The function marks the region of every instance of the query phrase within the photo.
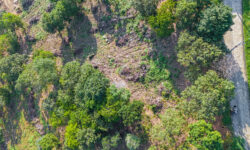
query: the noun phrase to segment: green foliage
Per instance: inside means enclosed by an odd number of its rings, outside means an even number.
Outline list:
[[[40,58],[44,59],[47,58],[51,59],[55,59],[55,58],[54,54],[49,51],[41,50],[35,50],[33,53],[32,57],[33,61],[35,59],[42,59]]]
[[[245,150],[245,146],[244,148],[245,144],[245,142],[243,138],[239,137],[234,137],[233,137],[231,142],[230,140],[230,145],[231,143],[229,150]]]
[[[0,28],[0,34],[4,34],[5,33],[8,31],[14,32],[16,29],[21,28],[23,27],[23,23],[21,19],[21,18],[16,15],[9,13],[4,13],[0,15],[0,23],[1,21]]]
[[[113,13],[115,13],[117,15],[126,15],[126,12],[131,8],[133,4],[133,0],[107,0],[105,1],[112,5],[115,9]]]
[[[244,47],[245,51],[246,59],[245,58],[246,63],[248,79],[248,83],[250,83],[250,1],[248,0],[243,0],[243,23],[244,37],[245,43]]]
[[[197,28],[199,34],[207,39],[214,41],[218,41],[222,39],[225,32],[231,28],[229,27],[233,24],[232,15],[232,9],[229,7],[222,4],[218,4],[220,5],[213,5],[202,12],[201,19],[198,26],[198,30]]]
[[[111,87],[107,89],[107,93],[106,104],[102,106],[99,112],[98,112],[104,119],[106,121],[110,123],[113,122],[117,122],[121,120],[120,116],[118,115],[118,111],[129,102],[130,95],[129,91],[128,91],[124,89],[118,89],[114,86],[111,86]]]
[[[147,17],[155,14],[156,12],[158,1],[159,0],[134,0],[133,3],[134,6],[137,11],[139,11],[142,16]]]
[[[186,122],[182,115],[181,115],[179,111],[173,108],[170,108],[166,110],[164,114],[160,116],[162,123],[154,126],[152,128],[150,131],[150,136],[155,143],[159,143],[156,145],[158,149],[169,149],[170,147],[174,147],[176,143],[176,139],[174,138],[178,138],[178,134],[179,136],[184,130],[184,128],[183,128]]]
[[[100,137],[101,136],[96,134],[94,129],[88,128],[86,129],[84,128],[80,130],[77,133],[77,139],[80,145],[79,148],[82,149],[94,149],[94,145]]]
[[[58,78],[56,66],[55,61],[51,59],[47,58],[41,59],[43,58],[39,59],[36,59],[32,62],[26,66],[25,70],[21,73],[17,81],[16,88],[17,90],[21,92],[25,92],[26,89],[33,90],[34,90],[35,94],[37,94],[41,92],[41,90],[47,87],[47,85],[52,84],[56,84]]]
[[[16,54],[12,54],[14,55],[7,56],[1,59],[0,60],[0,79],[2,83],[6,83],[12,86],[15,86],[15,83],[19,76],[22,72],[24,70],[24,66],[27,60],[26,56],[24,55]]]
[[[63,30],[67,21],[70,21],[71,17],[78,15],[79,9],[77,5],[78,0],[58,0],[55,7],[50,13],[44,13],[42,18],[42,22],[43,28],[44,30],[50,33],[55,33],[56,31],[60,31],[59,32]]]
[[[52,150],[53,148],[57,148],[59,144],[59,140],[58,139],[54,134],[50,133],[45,135],[44,135],[38,143],[39,143],[39,148],[43,150]]]
[[[214,120],[216,115],[220,115],[221,114],[225,111],[226,105],[229,101],[230,97],[233,95],[234,87],[233,83],[218,76],[215,71],[208,71],[205,75],[200,77],[195,81],[193,85],[185,89],[181,94],[183,98],[189,100],[185,103],[184,107],[184,111],[188,114],[197,119]]]
[[[77,134],[79,130],[79,128],[77,128],[77,124],[70,124],[66,127],[65,136],[65,146],[71,149],[78,149],[79,144],[80,144],[77,139]]]
[[[140,138],[139,138],[136,136],[132,134],[127,134],[126,137],[125,142],[126,140],[126,145],[129,150],[135,150],[139,148],[141,142]]]
[[[198,149],[211,150],[211,149],[216,150],[222,150],[223,148],[223,141],[221,137],[221,134],[217,131],[213,131],[212,125],[207,123],[203,120],[199,121],[190,125],[189,126],[190,131],[189,132],[189,136],[187,140]]]
[[[160,61],[150,61],[150,68],[146,75],[144,80],[146,84],[154,84],[152,83],[158,84],[162,81],[164,81],[168,80],[170,76],[170,72],[166,69],[164,68],[166,67],[160,67],[159,65]]]
[[[76,103],[81,106],[87,109],[92,109],[98,105],[96,104],[99,104],[103,102],[102,100],[106,95],[106,89],[108,88],[109,84],[109,80],[101,73],[97,70],[96,70],[89,64],[84,64],[83,66],[82,64],[81,71],[82,73],[78,83],[77,83],[75,88],[76,96]]]
[[[182,65],[188,68],[188,74],[187,75],[191,80],[196,79],[200,72],[205,70],[211,65],[213,61],[217,61],[223,54],[222,50],[221,50],[216,46],[215,45],[204,42],[202,38],[198,38],[195,36],[190,35],[188,32],[182,32],[178,40],[177,46],[176,48],[178,52],[177,56],[178,58],[178,62]]]
[[[119,111],[120,114],[123,120],[123,124],[127,126],[130,126],[134,124],[139,121],[141,121],[141,115],[143,108],[144,104],[142,102],[138,101],[133,101],[133,102],[129,104],[122,107]]]
[[[186,67],[194,66],[203,67],[208,67],[213,61],[217,59],[222,55],[222,51],[214,45],[212,45],[206,42],[204,42],[202,38],[198,38],[189,34],[188,32],[182,32],[178,40],[177,49],[178,53],[177,55],[179,64],[180,63]]]
[[[102,139],[102,149],[105,150],[111,150],[118,147],[118,145],[121,140],[120,134],[119,133],[115,133],[117,134],[113,136],[107,136]]]
[[[175,16],[177,20],[177,28],[181,30],[186,29],[193,29],[195,27],[197,18],[197,14],[195,13],[198,13],[196,7],[197,9],[197,3],[193,2],[191,2],[188,0],[181,0],[180,2],[179,0],[177,4]]]
[[[18,40],[15,34],[11,32],[10,32],[0,35],[0,57],[4,57],[2,56],[9,54],[13,54],[19,50],[20,46],[18,42]]]
[[[148,21],[151,26],[155,31],[159,37],[166,37],[170,35],[174,30],[174,28],[173,24],[175,21],[174,15],[175,7],[176,2],[173,0],[168,0],[162,3],[160,8],[158,9],[157,10],[157,15],[155,16],[150,16]]]

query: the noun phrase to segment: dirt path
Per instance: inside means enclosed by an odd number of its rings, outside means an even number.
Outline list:
[[[224,68],[227,78],[234,82],[235,86],[235,97],[231,102],[231,106],[237,106],[238,110],[238,114],[232,114],[232,118],[234,131],[236,135],[244,138],[246,142],[245,149],[250,150],[250,122],[249,99],[249,95],[247,81],[246,68],[245,61],[244,48],[242,44],[238,44],[243,41],[243,36],[242,13],[242,0],[224,0],[225,4],[233,8],[233,15],[235,16],[234,20],[234,24],[232,27],[232,31],[227,32],[224,38],[226,44],[229,49],[233,49],[231,54],[228,54],[223,61],[224,65],[223,64]]]
[[[14,4],[14,0],[0,0],[1,1],[2,1],[5,7],[5,11],[6,9],[7,11],[12,13],[15,14],[16,14],[16,10],[15,9],[16,5]]]

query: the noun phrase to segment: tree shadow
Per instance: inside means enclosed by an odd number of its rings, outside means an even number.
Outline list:
[[[92,25],[88,17],[82,14],[80,14],[77,16],[70,22],[68,28],[67,26],[67,31],[68,35],[63,38],[63,41],[61,47],[61,51],[64,63],[74,60],[78,60],[82,62],[84,62],[87,58],[91,58],[92,57],[96,54],[97,48],[96,38],[95,37],[91,31],[92,27]]]
[[[7,144],[10,140],[11,145],[13,146],[18,143],[19,143],[21,138],[22,132],[22,131],[20,128],[19,124],[21,116],[22,109],[23,109],[21,104],[20,103],[19,98],[15,93],[15,96],[12,96],[10,102],[6,108],[5,112],[4,112],[2,117],[5,131],[8,136],[7,137],[6,142]]]

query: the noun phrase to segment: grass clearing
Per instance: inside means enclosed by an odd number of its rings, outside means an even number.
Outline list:
[[[16,147],[11,147],[10,143],[8,146],[8,150],[9,149],[13,148],[11,149],[22,150],[37,150],[37,145],[36,143],[39,138],[40,138],[40,134],[36,131],[35,127],[25,119],[24,114],[25,113],[21,112],[21,116],[19,124],[21,135],[20,140],[17,145],[14,146]]]
[[[250,1],[248,0],[243,0],[243,22],[244,26],[243,24],[244,31],[245,49],[246,65],[247,69],[248,83],[250,83]]]

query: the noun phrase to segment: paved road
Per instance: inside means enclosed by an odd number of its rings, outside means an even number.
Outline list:
[[[232,54],[230,54],[225,57],[226,69],[227,77],[232,81],[235,83],[235,96],[233,100],[231,102],[231,106],[237,105],[238,109],[238,113],[232,115],[233,127],[236,135],[244,138],[246,142],[245,149],[250,150],[250,122],[249,97],[247,81],[246,70],[245,60],[244,49],[243,45],[238,43],[243,43],[243,36],[242,13],[242,0],[224,0],[224,3],[232,8],[233,8],[233,15],[235,15],[234,21],[234,25],[232,27],[232,31],[227,32],[224,38],[226,44],[229,49],[233,49]]]

